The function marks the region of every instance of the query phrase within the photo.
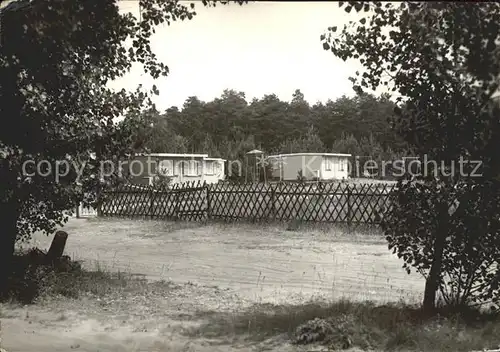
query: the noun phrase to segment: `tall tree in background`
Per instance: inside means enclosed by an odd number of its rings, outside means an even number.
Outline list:
[[[326,149],[317,132],[312,124],[306,132],[306,133],[299,137],[283,141],[277,149],[273,154],[298,153],[318,153],[325,152]]]
[[[384,156],[390,159],[407,146],[392,129],[388,119],[393,115],[394,103],[384,96],[378,97],[364,93],[360,96],[348,97],[344,96],[334,100],[329,100],[326,104],[318,103],[311,107],[300,90],[296,89],[290,102],[280,100],[275,94],[267,95],[259,99],[255,97],[248,105],[244,93],[226,88],[220,97],[207,102],[202,102],[196,97],[188,97],[181,111],[176,107],[171,107],[164,113],[169,131],[160,132],[169,137],[172,133],[183,141],[187,141],[187,150],[192,151],[215,153],[225,158],[231,158],[229,154],[223,152],[226,148],[221,148],[221,144],[230,142],[234,144],[242,143],[250,136],[254,137],[255,147],[270,153],[293,150],[297,152],[325,150],[335,152],[344,152],[343,139],[346,134],[355,141],[356,146],[365,145],[362,152],[357,146],[357,151],[370,155],[381,155],[380,147]],[[159,134],[151,130],[152,136],[145,145],[151,147]],[[165,142],[163,152],[179,150]]]
[[[221,97],[215,99],[207,104],[207,118],[204,123],[204,130],[207,131],[212,130],[212,133],[220,138],[225,139],[239,140],[244,137],[246,131],[244,121],[247,110],[247,103],[245,99],[245,93],[226,89],[223,92]]]
[[[341,138],[337,139],[333,145],[332,150],[333,150],[339,153],[345,153],[355,155],[355,156],[360,155],[364,155],[362,151],[361,146],[358,140],[351,134],[343,133]]]
[[[205,111],[205,103],[194,96],[187,98],[183,106],[182,114],[175,115],[179,120],[172,118],[167,114],[168,120],[174,128],[177,133],[187,138],[189,145],[189,151],[193,152],[196,145],[200,145],[205,137],[203,122],[203,115]]]
[[[366,126],[360,126],[356,121],[356,116],[358,113],[356,100],[345,96],[343,96],[334,101],[328,101],[320,113],[318,110],[317,124],[317,128],[320,134],[320,137],[327,146],[331,147],[335,140],[341,137],[343,133],[348,133],[352,134],[357,138],[364,133],[358,129],[364,129]],[[321,106],[316,107],[321,109]]]
[[[309,103],[305,99],[304,94],[297,88],[292,95],[292,99],[288,105],[287,114],[287,118],[283,127],[283,135],[286,139],[290,139],[299,138],[303,137],[311,124],[311,116]]]
[[[497,178],[500,170],[500,118],[498,106],[492,104],[491,97],[498,90],[500,69],[500,5],[496,3],[475,4],[432,2],[412,2],[392,3],[351,1],[339,3],[347,13],[354,11],[367,13],[359,22],[346,25],[338,36],[334,34],[337,28],[332,26],[326,35],[322,35],[323,47],[342,59],[357,59],[363,66],[365,71],[354,80],[358,91],[386,86],[399,94],[394,125],[407,142],[418,154],[436,162],[428,165],[427,174],[398,182],[396,205],[383,221],[390,248],[403,258],[406,269],[414,268],[426,277],[423,307],[428,313],[434,310],[437,290],[448,303],[460,305],[493,301],[498,307],[500,244],[500,210],[498,204],[500,189]],[[482,161],[482,176],[471,175],[473,165],[467,164],[458,172],[460,157],[470,160]]]
[[[261,99],[254,99],[250,105],[250,111],[249,122],[251,134],[255,137],[256,145],[270,150],[274,149],[279,146],[281,136],[284,128],[287,129],[284,125],[287,120],[287,112],[288,104],[282,101],[274,94],[270,95],[266,95]]]
[[[159,153],[167,151],[173,153],[186,153],[189,147],[187,138],[177,134],[167,119],[167,114],[162,114],[153,107],[142,113],[139,117],[129,114],[122,122],[123,126],[134,121],[136,122],[136,127],[133,133],[134,143],[133,145],[134,149],[144,149],[145,152]]]

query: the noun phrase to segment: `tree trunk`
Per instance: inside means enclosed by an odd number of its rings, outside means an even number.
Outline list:
[[[8,277],[10,274],[12,267],[12,262],[17,234],[17,223],[19,215],[18,206],[17,202],[7,202],[3,203],[0,203],[0,297],[4,296],[7,292]]]
[[[445,201],[441,206],[438,226],[433,251],[434,255],[429,275],[426,281],[424,293],[423,309],[426,314],[433,314],[435,311],[436,295],[439,285],[440,276],[442,268],[443,254],[446,241],[448,226],[448,207]]]

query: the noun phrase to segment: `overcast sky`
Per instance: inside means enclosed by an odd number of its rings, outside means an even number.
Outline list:
[[[155,81],[137,67],[127,76],[112,85],[117,88],[135,89],[140,83],[148,87],[155,83],[161,94],[156,100],[157,107],[162,110],[174,105],[180,107],[189,96],[197,95],[200,99],[207,101],[219,96],[227,88],[245,92],[248,102],[254,97],[260,98],[265,94],[276,93],[281,100],[290,100],[295,89],[300,89],[310,103],[337,98],[344,94],[353,95],[352,84],[348,79],[360,67],[354,62],[345,63],[323,49],[319,37],[331,26],[341,27],[356,15],[345,13],[336,2],[279,2],[264,1],[241,6],[234,4],[205,9],[200,2],[196,7],[197,15],[190,21],[174,23],[170,26],[159,26],[152,40],[152,46],[159,59],[170,67],[170,76]],[[131,0],[120,1],[121,10],[138,14],[138,2]]]

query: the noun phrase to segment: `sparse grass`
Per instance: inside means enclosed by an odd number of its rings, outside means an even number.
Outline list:
[[[72,298],[78,298],[83,294],[91,294],[98,297],[103,297],[109,294],[124,291],[141,290],[147,286],[147,281],[143,278],[136,277],[130,274],[119,272],[115,273],[111,273],[100,270],[92,271],[87,271],[83,270],[76,273],[60,273],[53,275],[49,281],[45,284],[43,294],[47,296],[55,296],[59,295]]]
[[[370,302],[356,303],[343,300],[331,304],[321,303],[311,303],[296,306],[280,305],[256,305],[244,312],[231,314],[211,313],[200,313],[200,318],[205,318],[205,323],[198,327],[187,332],[188,336],[212,338],[242,335],[249,341],[261,341],[283,333],[297,344],[320,343],[335,349],[342,349],[355,346],[364,350],[405,351],[467,351],[498,347],[500,343],[500,321],[498,317],[479,313],[466,317],[442,310],[440,315],[429,319],[424,317],[420,309],[402,304],[386,305],[376,305]]]
[[[208,311],[203,301],[207,292],[191,295],[192,289],[177,296],[176,304],[182,303],[182,316],[190,321],[187,328],[182,328],[185,337],[193,338],[200,337],[211,342],[243,339],[252,344],[279,336],[297,343],[315,342],[340,349],[346,346],[387,351],[469,351],[497,347],[500,342],[500,321],[494,316],[483,315],[475,313],[467,316],[441,310],[441,316],[426,320],[417,308],[403,304],[382,305],[366,302],[359,303],[343,300],[331,303],[312,302],[300,305],[283,305],[257,304],[247,309],[237,309],[218,292],[210,305],[217,311]],[[239,244],[239,240],[248,248],[262,248],[260,240],[255,240],[261,235],[263,244],[271,237],[278,245],[282,239],[308,239],[312,241],[341,242],[364,242],[362,248],[356,255],[365,256],[379,256],[384,254],[364,244],[383,243],[384,239],[377,228],[359,227],[353,232],[342,226],[326,224],[301,224],[298,232],[286,231],[286,223],[257,223],[247,222],[225,223],[217,222],[203,223],[154,221],[146,220],[117,223],[116,219],[87,219],[95,228],[84,230],[97,236],[108,234],[119,236],[125,231],[129,237],[159,236],[179,230],[189,230],[172,237],[179,237],[192,234],[196,240],[207,237],[211,240],[221,233],[244,234],[229,238]],[[141,303],[148,317],[143,323],[157,326],[156,322],[179,318],[167,317],[164,308],[174,306],[172,295],[147,295],[151,291],[160,292],[168,286],[162,283],[149,283],[142,277],[126,273],[111,273],[113,266],[105,267],[98,265],[90,271],[85,271],[75,264],[74,270],[50,270],[44,277],[41,294],[51,296],[63,295],[77,299],[86,294],[104,298],[107,302],[119,301],[113,308],[115,313],[128,313],[127,308],[138,305],[131,297],[146,297]],[[365,282],[352,287],[347,291],[341,280],[332,282],[332,292],[342,294],[346,292],[365,292],[385,285],[390,293],[398,290],[401,281],[393,282],[393,267],[373,266],[369,265],[346,269],[355,274],[362,271]],[[317,273],[314,268],[314,277],[322,275],[319,280],[323,282],[325,268],[320,268]],[[110,252],[117,241],[114,237],[106,249]],[[71,321],[72,316],[62,313],[59,319]],[[214,307],[223,302],[225,313]],[[143,322],[135,321],[135,327],[139,332]],[[201,320],[201,325],[193,328],[194,320]],[[260,274],[256,286],[263,286]],[[196,309],[201,309],[194,317],[190,314]],[[255,241],[243,242],[245,236]],[[76,225],[85,227],[83,219]],[[53,302],[58,303],[61,297],[55,297]],[[196,301],[196,305],[188,305],[189,301]],[[277,290],[276,296],[286,292]],[[73,305],[81,302],[70,300]],[[366,279],[371,273],[374,279]],[[82,302],[90,302],[87,296]],[[109,310],[102,313],[110,316]]]
[[[58,262],[51,264],[44,263],[42,259],[46,253],[37,249],[30,250],[16,253],[12,273],[9,279],[7,294],[4,300],[12,301],[27,304],[34,303],[39,297],[60,296],[72,298],[78,298],[83,294],[90,294],[98,297],[102,297],[112,293],[132,291],[143,291],[149,284],[145,277],[121,272],[108,272],[98,264],[93,272],[82,269],[80,263],[64,255]]]
[[[209,226],[226,230],[233,229],[240,231],[248,230],[254,232],[258,231],[260,232],[264,231],[280,233],[287,232],[288,225],[292,222],[298,225],[292,231],[302,233],[314,232],[332,235],[334,237],[344,237],[348,238],[359,237],[371,237],[377,239],[384,240],[383,233],[379,226],[367,224],[362,224],[350,226],[346,224],[340,224],[300,221],[262,221],[255,222],[248,220],[242,220],[227,222],[217,221],[213,220],[204,222],[204,226]]]
[[[222,342],[234,338],[243,339],[250,343],[257,343],[279,336],[285,337],[296,344],[319,343],[336,350],[353,347],[369,350],[398,351],[468,351],[495,348],[500,344],[500,320],[497,316],[471,311],[467,314],[441,309],[439,315],[432,318],[425,317],[417,307],[403,304],[391,304],[379,305],[369,302],[358,303],[346,300],[340,300],[333,303],[315,301],[300,305],[285,305],[257,304],[239,312],[201,311],[190,318],[203,321],[198,327],[183,329],[183,334],[190,338],[200,337],[214,341],[218,339]],[[71,262],[63,266],[36,268],[24,265],[28,273],[39,273],[32,277],[38,280],[22,287],[30,288],[37,287],[37,297],[57,297],[61,295],[77,299],[83,294],[104,298],[113,297],[127,293],[147,297],[149,292],[165,289],[165,283],[149,283],[143,278],[124,273],[111,273],[101,266],[92,271],[83,270],[77,263]],[[34,254],[25,253],[18,255],[18,263],[38,263]],[[69,317],[62,311],[56,321],[66,321]],[[135,330],[140,331],[140,325]]]
[[[133,227],[140,229],[136,236],[143,238],[159,237],[163,235],[185,230],[196,230],[202,228],[206,229],[206,233],[217,232],[223,232],[234,231],[239,233],[243,232],[247,232],[253,236],[263,234],[274,234],[282,236],[292,236],[295,234],[302,236],[309,236],[312,234],[317,234],[326,235],[330,241],[349,241],[355,243],[360,241],[364,242],[387,243],[379,226],[368,224],[361,224],[350,226],[346,224],[339,224],[315,222],[298,222],[297,228],[293,231],[286,231],[290,222],[284,221],[252,221],[248,219],[241,219],[233,221],[211,220],[206,220],[197,222],[189,221],[172,221],[151,219],[127,218],[122,219],[114,217],[97,217],[79,220],[92,224],[89,226],[103,226],[109,224],[110,229],[116,226],[117,221],[133,222]],[[147,234],[143,231],[147,228]]]

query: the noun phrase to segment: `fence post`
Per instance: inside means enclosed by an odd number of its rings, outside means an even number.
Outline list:
[[[347,184],[347,220],[349,229],[351,228],[352,222],[352,213],[351,198],[352,192],[350,186],[349,188],[349,184]]]
[[[210,188],[208,184],[206,182],[205,185],[206,192],[207,206],[207,220],[210,220],[211,216],[211,205],[210,192]]]
[[[154,201],[155,199],[155,192],[153,188],[153,187],[149,186],[151,187],[150,190],[151,194],[150,199],[149,211],[148,211],[150,218],[153,218]],[[147,214],[146,215],[147,217]]]
[[[179,208],[180,204],[179,203],[180,193],[178,190],[175,194],[174,214],[174,218],[178,220],[179,218]]]
[[[98,217],[102,217],[103,215],[102,207],[102,203],[100,201],[97,205],[96,211],[97,209],[97,215]]]
[[[275,198],[275,191],[273,185],[273,184],[270,185],[271,193],[271,212],[272,220],[276,220],[276,215]]]
[[[100,192],[97,197],[96,208],[98,218],[103,216],[102,206],[104,195],[103,197],[103,192]]]

